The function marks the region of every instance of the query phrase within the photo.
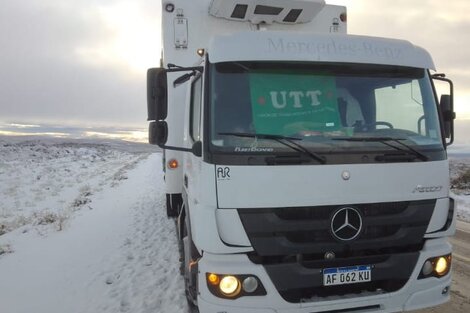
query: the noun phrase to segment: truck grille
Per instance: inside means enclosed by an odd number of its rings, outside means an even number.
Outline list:
[[[435,206],[435,200],[401,202],[332,206],[289,208],[243,209],[238,210],[242,223],[255,251],[248,255],[252,262],[263,265],[278,290],[285,300],[291,302],[299,302],[312,297],[322,297],[352,295],[359,295],[364,292],[391,292],[402,288],[413,271],[424,242],[423,238]],[[322,269],[333,267],[353,266],[351,265],[373,265],[372,282],[341,286],[324,287]],[[330,228],[332,216],[342,207],[351,207],[360,212],[363,220],[363,231],[356,239],[349,241],[340,241],[333,236]],[[336,255],[334,260],[325,260],[325,252],[332,252]]]

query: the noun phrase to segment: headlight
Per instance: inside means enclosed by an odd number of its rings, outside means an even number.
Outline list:
[[[246,296],[261,296],[267,294],[265,289],[260,280],[256,276],[250,275],[236,275],[224,274],[206,273],[206,279],[208,288],[212,294],[218,297],[232,300]]]
[[[238,295],[240,293],[241,289],[241,285],[237,278],[233,276],[226,276],[221,279],[219,286],[220,291],[225,295],[229,297],[234,297]]]
[[[450,266],[450,261],[449,263],[446,257],[439,257],[435,263],[434,269],[436,273],[440,276],[441,276],[445,275],[448,271]]]
[[[444,276],[448,274],[450,270],[452,257],[450,253],[449,255],[440,256],[428,259],[423,266],[420,274],[419,279],[430,277],[435,277],[439,278]]]

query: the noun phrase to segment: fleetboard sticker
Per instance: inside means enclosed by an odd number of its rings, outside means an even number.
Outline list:
[[[284,135],[291,135],[303,131],[336,131],[341,127],[338,109],[336,85],[334,77],[286,72],[276,72],[261,71],[249,73],[250,89],[254,127],[257,133]]]

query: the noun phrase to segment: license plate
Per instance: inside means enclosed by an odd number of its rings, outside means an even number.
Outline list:
[[[371,282],[371,265],[365,265],[363,266],[356,266],[336,268],[329,268],[323,270],[323,285],[326,286],[342,285],[366,282]]]

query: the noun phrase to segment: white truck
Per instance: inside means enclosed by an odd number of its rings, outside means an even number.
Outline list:
[[[451,280],[451,247],[447,237],[454,235],[456,219],[453,199],[449,195],[449,171],[446,148],[453,140],[453,83],[442,74],[431,74],[435,67],[429,54],[423,49],[401,40],[348,35],[346,7],[329,5],[322,0],[163,0],[162,5],[162,30],[163,48],[160,68],[148,70],[148,99],[149,141],[164,149],[163,165],[165,173],[168,217],[176,217],[181,253],[181,271],[190,308],[201,313],[374,312],[407,311],[441,304],[449,300]],[[439,98],[434,83],[449,84],[449,92]]]

